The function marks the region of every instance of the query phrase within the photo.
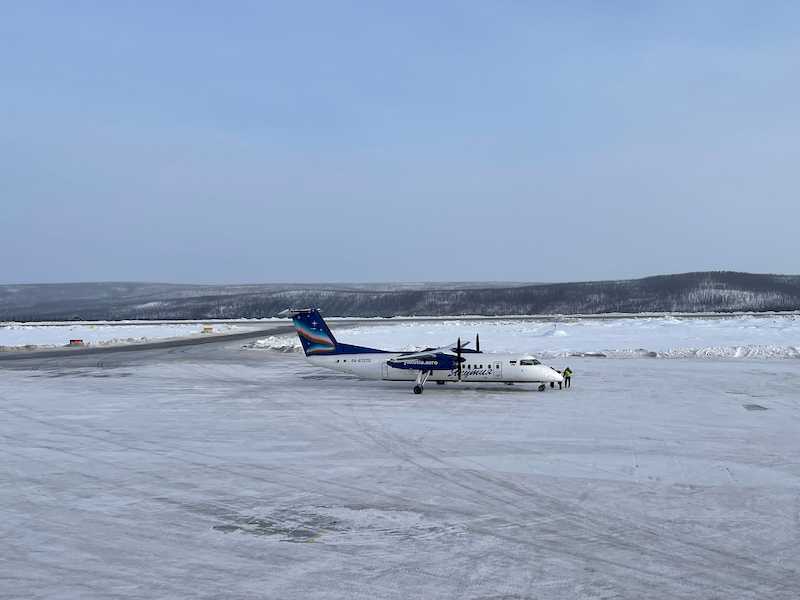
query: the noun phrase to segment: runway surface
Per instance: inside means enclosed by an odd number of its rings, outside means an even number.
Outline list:
[[[576,374],[572,390],[539,393],[520,386],[428,386],[423,396],[412,395],[408,385],[359,380],[309,366],[300,355],[241,349],[240,343],[230,342],[96,355],[72,355],[3,362],[0,371],[0,598],[684,598],[800,598],[800,409],[800,373],[794,360],[569,359]]]
[[[230,334],[213,334],[201,337],[188,337],[140,343],[130,343],[114,345],[68,347],[56,349],[28,350],[0,352],[0,361],[16,362],[23,360],[43,360],[62,357],[76,358],[83,355],[93,356],[126,352],[140,352],[150,350],[164,350],[196,345],[228,343],[274,335],[286,334],[294,331],[293,326],[286,324],[272,324],[267,326],[262,326],[246,331]]]

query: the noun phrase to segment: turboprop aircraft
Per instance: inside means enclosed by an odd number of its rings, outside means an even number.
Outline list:
[[[364,378],[391,381],[414,381],[413,393],[421,394],[427,381],[432,378],[439,385],[447,382],[494,383],[539,383],[538,389],[544,392],[547,383],[564,381],[561,374],[531,356],[493,353],[483,353],[480,349],[479,338],[476,334],[475,349],[467,348],[469,342],[462,343],[460,337],[456,342],[437,348],[430,348],[417,352],[395,352],[339,343],[322,317],[317,308],[302,309],[288,309],[281,314],[291,315],[307,359],[313,364],[323,367],[346,372]]]

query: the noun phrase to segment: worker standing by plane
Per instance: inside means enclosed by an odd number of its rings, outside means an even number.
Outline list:
[[[571,381],[572,371],[570,367],[566,367],[563,372],[562,374],[564,381],[564,387],[567,388],[571,387]]]

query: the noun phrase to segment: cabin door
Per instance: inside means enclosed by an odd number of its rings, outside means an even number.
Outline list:
[[[494,379],[502,379],[502,361],[496,361],[492,363],[492,374]]]

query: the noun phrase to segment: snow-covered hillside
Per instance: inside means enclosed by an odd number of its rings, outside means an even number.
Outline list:
[[[703,272],[659,276],[633,280],[543,284],[494,283],[364,284],[283,284],[224,286],[203,286],[120,283],[69,284],[0,286],[0,320],[34,321],[43,320],[260,318],[275,316],[289,306],[315,306],[330,316],[492,315],[577,314],[665,312],[800,311],[800,276],[792,276],[727,272]]]

